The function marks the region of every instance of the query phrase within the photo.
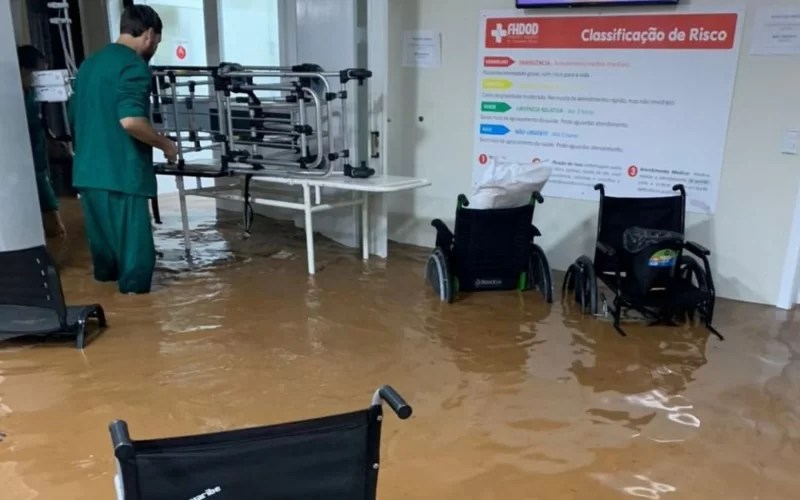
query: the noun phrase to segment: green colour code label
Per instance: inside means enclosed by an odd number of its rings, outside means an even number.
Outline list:
[[[482,102],[481,108],[483,112],[491,112],[504,113],[510,110],[512,108],[509,104],[502,102]]]

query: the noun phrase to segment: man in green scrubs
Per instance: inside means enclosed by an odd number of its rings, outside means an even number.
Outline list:
[[[33,157],[40,208],[43,216],[43,223],[47,237],[66,236],[66,231],[59,213],[59,204],[52,184],[49,167],[46,136],[44,123],[41,116],[41,106],[35,99],[35,93],[32,87],[33,72],[47,69],[45,56],[36,48],[28,45],[18,47],[17,52],[23,86],[27,119],[29,135]]]
[[[148,200],[156,195],[156,180],[152,157],[152,147],[161,149],[169,161],[176,161],[177,147],[171,140],[155,131],[150,122],[150,94],[152,74],[147,64],[156,51],[161,39],[162,21],[150,6],[134,5],[125,9],[121,18],[119,39],[85,60],[77,74],[70,110],[75,150],[73,183],[80,194],[94,270],[94,277],[99,281],[117,281],[121,293],[150,293],[156,256]]]

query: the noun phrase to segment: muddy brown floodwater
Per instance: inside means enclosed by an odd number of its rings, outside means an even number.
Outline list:
[[[709,338],[704,328],[628,328],[629,338],[620,338],[608,322],[583,317],[566,303],[547,307],[535,292],[475,294],[453,305],[441,305],[422,281],[426,250],[392,245],[390,260],[360,261],[359,252],[318,241],[319,274],[310,279],[305,272],[304,235],[288,226],[258,219],[251,239],[240,239],[236,214],[217,213],[209,202],[191,201],[196,251],[191,266],[182,258],[179,222],[174,207],[164,206],[165,225],[158,228],[158,247],[165,255],[159,265],[157,290],[149,296],[120,296],[113,286],[93,283],[76,204],[66,202],[70,240],[53,247],[70,303],[101,301],[107,311],[111,327],[81,354],[68,343],[0,343],[0,497],[4,500],[55,499],[112,499],[114,466],[107,424],[115,418],[127,419],[134,438],[160,437],[282,422],[365,407],[379,384],[392,383],[416,408],[409,421],[385,419],[379,499],[698,499],[800,499],[800,319],[764,307],[721,301],[716,324],[728,340]]]

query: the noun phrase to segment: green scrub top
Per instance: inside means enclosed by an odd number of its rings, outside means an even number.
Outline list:
[[[43,122],[41,116],[41,109],[39,104],[35,100],[35,93],[32,89],[25,92],[25,103],[29,134],[32,151],[35,170],[37,175],[48,174],[48,160],[46,138]]]
[[[150,94],[152,74],[146,62],[132,49],[121,44],[112,43],[85,60],[78,71],[69,108],[70,121],[73,134],[75,151],[73,171],[73,184],[78,189],[97,189],[138,196],[156,197],[156,178],[152,160],[152,148],[130,136],[121,126],[120,120],[124,118],[143,117],[150,119]]]

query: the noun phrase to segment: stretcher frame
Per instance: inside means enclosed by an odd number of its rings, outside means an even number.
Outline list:
[[[347,69],[337,72],[324,72],[318,66],[307,64],[290,67],[244,67],[226,62],[216,67],[153,67],[152,122],[178,145],[178,160],[175,164],[155,163],[156,174],[175,176],[178,190],[185,249],[190,255],[191,243],[186,197],[197,196],[243,203],[243,222],[245,233],[250,234],[256,205],[303,211],[307,250],[308,273],[312,275],[316,272],[312,215],[318,213],[351,207],[359,210],[362,254],[365,261],[369,258],[370,195],[395,192],[427,186],[431,183],[424,179],[375,175],[375,171],[357,159],[358,148],[349,146],[347,116],[348,83],[357,82],[360,87],[372,76],[366,69]],[[302,201],[287,201],[251,188],[267,184],[300,187]],[[233,186],[201,187],[201,178],[242,178],[241,192]],[[188,152],[212,149],[216,157],[213,161],[193,161],[185,159]],[[323,190],[351,191],[350,199],[322,202]],[[198,99],[196,89],[201,85],[213,88],[213,96]],[[265,100],[253,95],[257,90],[274,91],[278,96]],[[183,177],[196,177],[197,189],[187,189]],[[160,223],[160,211],[154,199],[153,210],[156,221]],[[332,92],[331,79],[339,79],[339,92]],[[281,82],[260,83],[255,78],[277,79]],[[179,96],[177,89],[183,87],[189,89],[189,95]],[[248,116],[243,117],[241,104],[247,103]],[[339,119],[335,119],[334,105],[339,103]],[[288,115],[282,123],[276,113]],[[354,136],[359,137],[360,131],[355,127]],[[358,117],[357,98],[354,111]],[[206,128],[196,126],[201,120]]]

